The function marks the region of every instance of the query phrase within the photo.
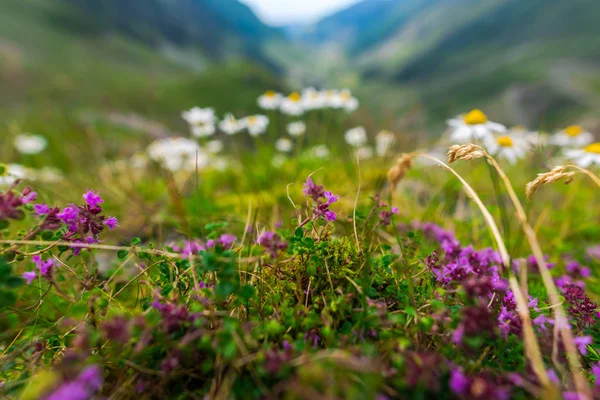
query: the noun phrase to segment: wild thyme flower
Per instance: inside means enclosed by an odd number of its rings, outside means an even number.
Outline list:
[[[23,273],[22,277],[26,280],[26,284],[29,285],[30,285],[33,280],[37,277],[37,275],[35,271],[27,271]]]
[[[37,193],[32,190],[31,188],[27,187],[23,190],[22,194],[19,194],[13,190],[15,183],[13,186],[4,192],[0,194],[0,221],[13,219],[15,220],[22,219],[25,215],[21,207],[33,201],[37,198]]]
[[[325,194],[324,187],[320,185],[315,184],[309,176],[306,181],[304,185],[303,192],[307,197],[312,197],[313,201],[318,202],[320,198],[324,198]]]
[[[90,207],[95,208],[99,207],[104,201],[100,196],[99,194],[88,189],[84,195],[81,197],[83,197],[85,201]]]
[[[65,382],[44,399],[47,400],[88,400],[99,390],[102,385],[102,374],[100,368],[94,364],[83,369],[75,380]]]
[[[279,234],[270,231],[266,231],[261,234],[258,238],[257,243],[261,246],[266,249],[266,250],[272,258],[277,257],[278,253],[287,249],[288,244],[282,240]]]
[[[576,261],[569,261],[566,265],[566,270],[569,275],[574,278],[588,278],[591,276],[591,272],[590,268],[583,266],[579,263]]]
[[[597,304],[591,301],[591,299],[587,296],[582,288],[576,285],[571,284],[563,287],[563,294],[567,303],[569,304],[569,312],[575,319],[577,323],[585,327],[596,323],[596,310],[598,306]]]
[[[578,348],[580,353],[585,356],[588,353],[587,346],[592,344],[593,340],[591,336],[583,336],[579,337],[575,337],[573,341],[574,343]]]
[[[41,274],[43,276],[48,278],[51,277],[53,268],[54,266],[54,261],[53,259],[43,260],[41,256],[40,255],[36,255],[32,257],[32,261],[35,263]]]
[[[108,227],[110,231],[113,231],[118,225],[118,219],[115,217],[108,217],[103,223],[104,225]]]
[[[47,215],[50,211],[51,210],[49,206],[45,204],[41,203],[42,204],[36,204],[33,206],[35,213],[39,216]]]

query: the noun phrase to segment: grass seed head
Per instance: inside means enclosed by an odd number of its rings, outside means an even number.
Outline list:
[[[405,154],[398,158],[395,165],[389,170],[388,175],[388,181],[392,189],[396,187],[399,181],[403,179],[407,171],[412,168],[412,156],[409,154]]]
[[[447,155],[449,164],[459,160],[471,160],[483,157],[485,156],[485,153],[481,147],[477,145],[473,144],[466,144],[464,145],[454,145],[449,148]]]
[[[565,172],[566,167],[562,166],[557,166],[550,171],[545,173],[538,174],[536,179],[526,185],[526,196],[529,201],[533,195],[541,186],[555,182],[559,180],[564,179],[566,184],[571,183],[574,177],[575,173],[573,172]]]

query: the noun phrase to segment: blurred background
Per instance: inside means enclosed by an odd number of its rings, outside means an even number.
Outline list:
[[[48,132],[51,126],[67,138],[88,133],[104,123],[119,127],[134,125],[153,133],[187,131],[179,112],[193,106],[214,107],[218,113],[258,111],[255,98],[268,89],[288,92],[310,86],[321,88],[349,88],[361,102],[361,109],[351,118],[366,126],[381,126],[414,135],[438,136],[446,118],[476,107],[484,110],[496,120],[533,129],[554,129],[576,121],[597,132],[600,125],[600,2],[594,0],[143,0],[2,0],[0,19],[0,112],[2,135],[24,131]]]

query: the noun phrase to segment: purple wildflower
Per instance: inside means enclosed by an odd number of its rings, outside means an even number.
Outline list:
[[[306,195],[304,196],[311,197],[316,203],[321,197],[325,197],[325,194],[324,187],[319,185],[314,184],[314,183],[310,177],[308,177],[304,185],[303,192]]]
[[[573,341],[574,343],[578,348],[581,354],[585,356],[588,352],[587,347],[588,345],[592,344],[593,341],[591,336],[582,336],[580,337],[575,337]]]
[[[26,281],[27,285],[30,285],[32,281],[36,278],[37,274],[33,271],[25,271],[22,276]]]
[[[235,235],[229,234],[225,234],[221,235],[218,241],[221,246],[225,249],[229,249],[232,248],[237,238]]]
[[[28,187],[23,190],[21,200],[23,204],[27,204],[37,199],[37,193],[34,191],[29,187]]]
[[[464,395],[468,392],[470,385],[470,381],[468,378],[460,369],[456,368],[451,371],[451,375],[449,383],[450,388],[455,394],[459,395]]]
[[[42,204],[37,204],[33,206],[35,212],[38,216],[42,216],[48,214],[50,211],[51,210],[49,206],[45,204],[41,203]]]
[[[114,230],[118,224],[118,219],[115,217],[108,217],[103,223],[104,225],[108,227],[110,231]]]
[[[77,381],[72,382],[64,383],[49,396],[45,400],[87,400],[90,398],[90,394],[84,383]]]
[[[572,277],[577,278],[588,278],[591,276],[591,272],[590,268],[584,266],[580,266],[582,265],[576,261],[571,261],[566,264],[566,270],[568,274]]]
[[[104,202],[104,201],[99,195],[99,194],[92,191],[88,189],[86,193],[83,196],[83,197],[85,201],[89,206],[93,208],[97,208],[98,206]]]
[[[271,257],[275,258],[280,251],[284,251],[287,247],[287,243],[282,240],[279,234],[270,231],[266,231],[259,236],[257,243],[261,246],[265,248]]]
[[[595,379],[595,384],[596,386],[600,386],[600,362],[596,363],[597,364],[592,365],[592,373]]]
[[[37,268],[39,269],[42,276],[47,277],[51,276],[53,265],[54,267],[54,260],[50,259],[46,260],[43,260],[40,255],[36,255],[32,257],[32,261],[36,264]]]

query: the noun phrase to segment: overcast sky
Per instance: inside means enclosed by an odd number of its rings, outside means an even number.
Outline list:
[[[256,14],[266,23],[273,25],[281,25],[293,23],[300,23],[313,22],[328,14],[343,8],[360,0],[239,0],[252,7]]]

